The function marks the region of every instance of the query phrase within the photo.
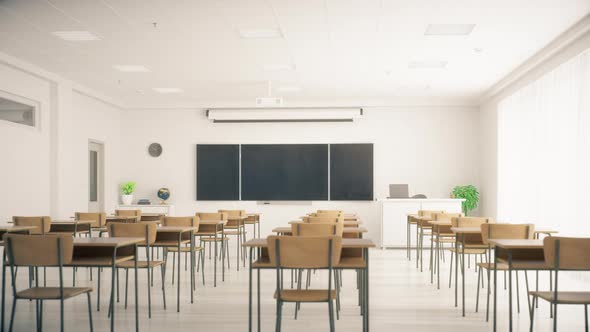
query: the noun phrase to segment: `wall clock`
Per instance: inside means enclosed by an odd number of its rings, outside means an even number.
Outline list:
[[[153,143],[149,145],[148,150],[149,154],[153,157],[159,157],[162,153],[163,150],[161,145],[158,143]]]

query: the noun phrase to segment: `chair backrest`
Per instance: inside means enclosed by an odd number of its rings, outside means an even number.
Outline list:
[[[157,233],[157,224],[150,222],[140,222],[136,223],[109,223],[107,227],[108,227],[108,231],[109,237],[131,237],[142,238],[146,241],[142,244],[152,244],[155,242]]]
[[[75,220],[91,220],[95,222],[90,226],[93,227],[104,227],[106,224],[106,213],[103,212],[99,213],[76,212],[75,213]]]
[[[492,218],[478,217],[454,217],[451,219],[452,227],[480,227],[480,225],[488,223],[493,223],[493,222]]]
[[[451,222],[452,218],[460,217],[463,215],[460,213],[451,213],[441,212],[437,212],[431,214],[432,219],[436,221],[447,221]]]
[[[229,218],[228,217],[227,213],[223,212],[215,212],[211,213],[207,212],[198,212],[194,214],[202,221],[213,220],[226,220]]]
[[[317,210],[317,212],[315,213],[322,214],[342,214],[345,212],[342,210]]]
[[[15,226],[31,226],[36,227],[30,231],[30,234],[41,235],[46,234],[50,232],[51,224],[51,218],[48,216],[13,216],[13,221]]]
[[[270,236],[267,238],[268,244],[268,251],[271,264],[277,267],[277,261],[280,268],[303,268],[316,269],[327,268],[339,264],[342,245],[342,238],[337,236],[323,237],[308,237],[286,236]]]
[[[320,236],[342,236],[344,227],[343,223],[295,223],[291,224],[293,236],[315,237]]]
[[[590,238],[578,238],[556,237],[551,236],[544,239],[544,255],[546,264],[551,268],[555,268],[565,270],[590,270],[590,257],[588,253],[590,252]]]
[[[197,232],[199,227],[200,221],[199,217],[197,216],[177,217],[165,216],[163,217],[162,218],[162,225],[165,226],[188,227],[195,227],[195,232]]]
[[[343,213],[338,211],[334,211],[330,212],[326,211],[328,212],[321,212],[311,213],[310,216],[313,217],[343,217]]]
[[[489,239],[496,240],[503,239],[501,240],[512,239],[533,239],[534,233],[534,224],[503,224],[489,223],[487,224],[481,224],[481,233],[482,239],[484,244],[490,244]]]
[[[418,216],[425,217],[430,217],[435,213],[445,213],[445,211],[443,210],[419,210],[418,212]]]
[[[140,221],[141,219],[142,210],[138,209],[132,210],[120,210],[119,209],[115,210],[115,216],[130,217],[137,217],[136,221]]]
[[[242,217],[246,215],[246,214],[245,210],[218,210],[218,213],[224,213],[227,215],[228,219],[231,219],[233,217]]]
[[[4,240],[7,251],[9,264],[17,266],[59,266],[60,262],[60,253],[62,265],[71,263],[73,254],[73,237],[67,234],[32,235],[10,234],[4,234]]]
[[[314,217],[310,216],[308,217],[304,217],[303,220],[306,223],[327,223],[331,224],[338,223],[343,223],[343,218],[341,217]]]

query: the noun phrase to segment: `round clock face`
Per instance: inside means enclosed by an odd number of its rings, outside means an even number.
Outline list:
[[[149,154],[153,157],[159,157],[161,154],[163,150],[162,151],[162,146],[158,143],[151,143],[148,149]]]

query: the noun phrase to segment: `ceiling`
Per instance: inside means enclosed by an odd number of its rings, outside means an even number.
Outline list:
[[[268,81],[272,84],[271,94],[284,97],[287,106],[303,102],[337,102],[377,100],[391,100],[397,98],[442,98],[458,100],[476,100],[490,87],[590,12],[590,0],[234,0],[0,0],[0,51],[56,73],[121,102],[128,107],[164,107],[168,105],[220,105],[230,103],[253,107],[255,98],[268,95]],[[424,34],[427,24],[468,23],[477,25],[469,36],[428,36]],[[100,37],[98,41],[70,42],[54,37],[52,31],[86,30]],[[282,39],[243,39],[239,33],[240,29],[281,29]],[[447,61],[445,69],[409,69],[409,61]],[[141,65],[150,69],[148,73],[124,73],[116,70],[113,65]],[[163,95],[152,90],[158,87],[183,88],[183,93]],[[264,71],[265,65],[293,65],[293,70]],[[298,91],[279,91],[297,86]]]

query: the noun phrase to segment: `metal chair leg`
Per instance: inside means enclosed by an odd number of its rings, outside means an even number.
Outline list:
[[[90,292],[87,292],[87,298],[88,310],[89,320],[90,332],[93,332],[93,325],[92,314],[91,303],[91,299]]]

